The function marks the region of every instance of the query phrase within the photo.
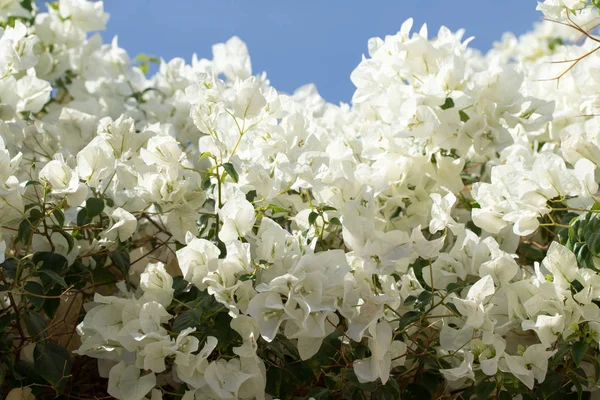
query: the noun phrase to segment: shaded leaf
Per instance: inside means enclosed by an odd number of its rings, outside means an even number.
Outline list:
[[[27,312],[25,316],[25,323],[29,336],[37,340],[41,339],[45,339],[49,336],[46,331],[47,329],[47,323],[43,317],[39,313],[31,312]]]
[[[571,349],[571,354],[576,366],[579,366],[584,357],[587,352],[589,345],[585,341],[581,340],[575,343],[574,343]]]
[[[319,215],[319,214],[313,211],[313,212],[310,213],[308,219],[309,224],[312,225],[314,224]]]
[[[30,281],[31,282],[27,282],[24,288],[27,293],[27,297],[36,310],[39,311],[42,307],[44,303],[45,299],[45,293],[43,287],[39,283]]]
[[[239,176],[232,163],[224,163],[223,166],[228,175],[230,176],[235,183],[238,183],[239,179]]]
[[[119,251],[110,254],[110,258],[114,264],[122,273],[124,278],[127,278],[129,272],[130,264],[130,257],[128,252],[124,251]]]
[[[410,384],[402,391],[401,396],[402,400],[420,400],[427,399],[431,398],[431,394],[427,388],[421,385],[415,384]]]
[[[399,323],[398,329],[402,330],[404,329],[413,323],[419,320],[422,314],[422,312],[416,311],[410,311],[406,313],[400,318]]]
[[[89,198],[86,202],[87,218],[90,220],[97,216],[98,216],[103,212],[104,208],[104,202],[102,199],[96,198]]]
[[[71,371],[71,360],[69,352],[63,347],[53,343],[38,342],[34,349],[34,364],[38,373],[49,383],[52,385],[58,394],[62,393],[66,385],[67,379],[70,375]]]
[[[18,228],[16,240],[26,245],[30,242],[33,232],[32,227],[29,220],[25,219],[25,220],[21,221]]]
[[[65,218],[64,214],[61,209],[57,208],[56,207],[52,213],[57,221],[57,222],[60,227],[64,226]]]
[[[455,105],[455,104],[452,98],[448,97],[447,99],[446,97],[444,104],[439,107],[443,110],[446,110],[454,107]]]
[[[495,391],[496,387],[496,382],[490,381],[485,381],[480,383],[479,383],[476,388],[476,395],[478,400],[487,400],[492,394]]]

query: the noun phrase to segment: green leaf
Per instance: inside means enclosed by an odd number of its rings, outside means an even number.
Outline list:
[[[420,400],[429,399],[433,397],[427,388],[421,385],[415,384],[409,384],[402,392],[401,396],[402,400]]]
[[[551,38],[548,43],[548,48],[552,51],[554,51],[555,50],[557,46],[562,45],[564,44],[564,40],[562,38],[558,37],[553,37],[555,38]],[[599,1],[597,0],[592,0],[592,3]]]
[[[431,304],[431,299],[432,299],[434,295],[432,292],[426,291],[422,291],[418,296],[414,305],[415,308],[420,309],[424,309],[426,306]]]
[[[104,209],[104,202],[102,199],[96,198],[89,198],[86,202],[87,218],[91,220],[95,217],[100,215]]]
[[[27,282],[24,288],[27,293],[28,291],[27,297],[37,311],[41,309],[44,303],[45,298],[41,296],[46,296],[43,287],[39,283],[30,281],[31,282]]]
[[[557,347],[557,351],[552,358],[551,365],[555,366],[564,362],[565,358],[569,352],[570,352],[571,348],[568,344],[564,342],[560,342]]]
[[[348,381],[351,385],[356,387],[363,391],[364,392],[371,393],[378,389],[377,388],[378,386],[376,382],[365,382],[361,383],[356,375],[353,370],[347,370],[346,375],[346,377]]]
[[[60,234],[64,237],[68,244],[68,253],[71,253],[75,245],[75,240],[71,234],[65,231],[61,230],[56,231],[56,230],[53,232],[57,232]]]
[[[445,103],[439,107],[443,110],[446,110],[454,107],[455,105],[455,104],[452,98],[449,97],[445,99]]]
[[[310,225],[314,225],[315,222],[319,215],[319,214],[313,211],[309,214],[308,221]]]
[[[27,187],[31,185],[41,185],[39,186],[43,185],[38,181],[34,180],[29,180],[31,181],[27,181],[25,187]]]
[[[110,254],[110,258],[115,265],[121,272],[124,278],[128,276],[130,265],[130,256],[128,252],[124,251],[117,251],[119,252],[114,252]]]
[[[417,297],[412,295],[408,296],[407,296],[403,303],[404,306],[410,306],[414,304],[417,300]]]
[[[267,380],[265,391],[268,394],[274,397],[280,397],[281,387],[283,379],[283,373],[281,368],[274,367],[270,367],[267,371]]]
[[[52,213],[57,221],[58,225],[61,227],[63,227],[64,226],[65,218],[64,214],[61,209],[57,208],[56,207]]]
[[[152,63],[156,64],[160,64],[160,59],[155,56],[151,56],[146,54],[138,54],[134,59],[133,61],[137,63],[137,65],[145,75],[147,75],[149,70],[150,64]]]
[[[597,357],[592,357],[591,360],[592,363],[594,368],[594,381],[592,382],[589,384],[596,385],[600,379],[600,362]]]
[[[30,11],[34,10],[33,9],[33,0],[24,0],[20,2],[21,6],[27,10]],[[1,381],[0,384],[1,386]]]
[[[593,256],[598,257],[600,256],[600,232],[597,231],[588,236],[586,242]]]
[[[465,122],[465,123],[470,120],[470,117],[464,111],[460,110],[459,113],[459,115],[461,122]]]
[[[177,316],[173,322],[172,329],[175,332],[180,332],[185,329],[189,327],[198,327],[202,325],[203,319],[203,313],[201,309],[190,309],[183,312]]]
[[[21,242],[22,244],[27,245],[30,241],[33,233],[31,224],[29,220],[27,219],[26,219],[20,222],[17,233],[17,241]]]
[[[18,380],[24,380],[37,381],[42,379],[34,364],[30,362],[23,360],[17,360],[12,368],[11,373],[12,371],[12,376]]]
[[[398,329],[402,330],[404,329],[413,323],[419,320],[422,314],[422,312],[418,311],[410,311],[406,313],[400,318],[399,323]]]
[[[389,379],[385,386],[380,386],[371,396],[371,400],[396,400],[401,398],[400,388],[397,383],[394,379]]]
[[[552,398],[551,396],[556,393],[558,393],[561,389],[561,381],[562,381],[561,377],[558,373],[551,369],[549,369],[545,379],[542,385],[538,389],[537,398]]]
[[[235,183],[238,183],[239,179],[239,176],[232,163],[224,163],[223,166],[228,175],[230,176]]]
[[[35,265],[40,264],[40,269],[51,270],[60,273],[64,272],[68,267],[68,262],[66,258],[60,254],[57,253],[41,251],[34,254],[32,260]]]
[[[316,400],[326,400],[330,399],[330,393],[329,389],[325,388],[314,388],[310,390],[310,391],[305,397],[306,400],[313,398]]]
[[[199,157],[198,161],[202,160],[211,156],[212,154],[209,152],[202,152]]]
[[[117,277],[107,269],[98,267],[92,271],[92,276],[93,282],[95,285],[102,284],[106,284],[111,283],[117,281]]]
[[[53,386],[57,394],[61,394],[65,387],[71,372],[71,360],[69,352],[63,347],[53,343],[38,342],[34,349],[34,362],[37,372],[49,383]]]
[[[37,340],[41,339],[45,339],[49,336],[46,331],[47,329],[47,323],[43,317],[39,313],[31,312],[27,312],[25,316],[25,323],[29,336]]]
[[[245,197],[248,202],[252,202],[256,199],[257,195],[256,189],[255,191],[254,189],[247,192]]]
[[[267,206],[267,210],[271,210],[272,211],[276,214],[278,213],[282,213],[286,214],[289,213],[289,210],[274,204],[270,204]]]
[[[232,344],[235,340],[240,338],[239,334],[230,327],[232,318],[227,314],[229,313],[221,312],[216,315],[216,317],[210,318],[214,322],[214,326],[212,336],[218,337],[217,351],[218,350],[226,351]]]
[[[577,396],[578,400],[581,400],[583,397],[583,387],[578,377],[574,376],[569,376],[569,378],[574,385],[576,389],[577,393]]]
[[[451,283],[447,285],[446,290],[449,293],[460,292],[464,287],[464,285],[462,285],[455,283]]]
[[[496,387],[496,382],[490,381],[486,381],[479,383],[476,388],[476,392],[477,400],[486,400],[491,397],[492,393],[495,391]]]
[[[15,279],[16,277],[16,273],[18,266],[18,261],[14,258],[6,258],[4,262],[0,264],[0,266],[2,269],[5,276],[10,278],[11,279]]]
[[[576,366],[579,366],[584,357],[587,352],[589,346],[588,343],[583,340],[581,340],[575,343],[574,343],[571,349],[571,353],[573,361],[574,361]]]
[[[32,208],[30,211],[30,222],[33,226],[35,224],[43,218],[44,218],[44,214],[37,208]]]
[[[33,255],[32,261],[35,265],[39,266],[38,273],[43,283],[46,288],[52,288],[56,283],[65,288],[69,287],[65,281],[63,276],[68,268],[68,262],[66,258],[58,253],[46,252],[38,252]]]
[[[68,286],[63,277],[61,276],[57,273],[51,270],[39,270],[38,272],[43,275],[47,277],[53,282],[60,285],[61,287],[66,289]]]
[[[330,224],[340,226],[342,225],[340,221],[337,217],[332,217],[329,221]]]
[[[536,108],[532,108],[527,110],[526,110],[519,115],[519,118],[522,118],[527,120],[534,114],[537,109]]]
[[[175,276],[177,277],[173,277],[173,282],[172,287],[174,291],[173,296],[174,297],[176,298],[184,292],[188,286],[188,282],[182,277],[184,276]]]
[[[512,400],[513,398],[511,394],[507,391],[501,391],[498,396],[498,400]]]
[[[209,189],[212,183],[211,180],[211,176],[209,175],[207,175],[203,180],[201,184],[202,189],[207,190]]]
[[[51,298],[46,298],[43,307],[44,314],[50,319],[54,318],[55,315],[61,302],[60,296],[63,290],[59,287],[55,287],[47,292],[47,296],[58,296]]]
[[[91,219],[88,219],[87,212],[86,208],[82,208],[78,213],[76,218],[76,222],[78,226],[82,226],[87,224]]]
[[[352,394],[350,398],[350,400],[364,400],[365,397],[361,391],[361,390],[356,389]]]

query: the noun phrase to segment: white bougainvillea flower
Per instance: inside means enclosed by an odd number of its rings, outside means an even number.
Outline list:
[[[159,302],[162,306],[167,307],[172,303],[174,290],[173,287],[173,277],[167,272],[163,263],[149,263],[145,270],[140,276],[140,287],[144,293],[141,299],[155,301]]]
[[[456,196],[452,193],[448,193],[443,197],[439,194],[433,192],[430,196],[433,201],[431,212],[431,219],[429,225],[429,229],[431,233],[435,233],[446,228],[447,226],[454,231],[459,226],[450,215],[452,208],[456,202]]]
[[[186,246],[177,251],[177,259],[184,278],[187,281],[192,283],[201,290],[207,289],[204,280],[209,274],[218,271],[220,250],[211,242],[205,239],[198,239],[189,232],[186,236]]]
[[[358,379],[361,383],[366,382],[371,382],[380,379],[384,385],[389,378],[390,373],[391,359],[390,349],[392,344],[393,336],[392,328],[385,320],[373,325],[368,329],[369,335],[368,343],[371,352],[371,356],[363,360],[354,361],[353,365],[354,371]]]
[[[77,169],[80,179],[85,180],[90,187],[97,187],[102,179],[109,178],[114,171],[115,167],[115,161],[113,152],[109,151],[98,143],[91,143],[77,154]]]
[[[49,83],[36,77],[35,69],[31,68],[27,70],[27,74],[17,81],[15,89],[18,100],[16,104],[16,111],[28,111],[34,113],[39,112],[48,101],[50,98],[52,88]]]
[[[211,336],[208,336],[204,345],[198,354],[192,354],[190,353],[176,357],[175,369],[178,377],[192,388],[199,389],[206,385],[206,381],[204,377],[205,371],[209,364],[208,358],[216,347],[218,342],[216,338]]]
[[[420,225],[413,229],[411,234],[410,241],[411,247],[416,254],[425,259],[432,259],[437,257],[444,244],[445,236],[429,241],[424,236],[421,229]]]
[[[562,289],[566,289],[570,287],[571,283],[576,280],[581,279],[579,272],[579,268],[574,254],[568,249],[557,242],[552,242],[546,256],[542,262],[542,266],[553,275],[553,284]]]
[[[442,369],[439,371],[443,374],[444,378],[451,382],[461,381],[467,379],[475,380],[475,377],[473,369],[474,356],[471,352],[467,352],[464,354],[464,358],[462,362],[458,367],[447,369]]]
[[[10,16],[14,16],[19,17],[28,18],[30,15],[29,11],[23,8],[19,0],[0,0],[0,20],[4,21]],[[16,23],[18,24],[21,22],[17,20]]]
[[[58,2],[58,10],[61,17],[72,21],[75,26],[87,32],[92,31],[104,30],[109,17],[108,14],[104,13],[103,2],[93,2],[82,0],[62,0]]]
[[[261,82],[252,77],[237,84],[235,88],[235,97],[231,105],[233,109],[233,114],[235,117],[243,119],[256,117],[260,114],[262,109],[266,106],[267,102],[261,91]]]
[[[236,191],[227,201],[223,207],[218,212],[219,216],[224,223],[219,233],[219,237],[222,241],[226,242],[238,239],[239,237],[243,237],[249,233],[253,227],[256,219],[254,208],[241,191]]]
[[[242,79],[246,79],[250,76],[252,72],[250,59],[246,45],[240,38],[234,36],[224,43],[215,44],[212,48],[213,58],[213,63],[217,73],[223,73],[229,80],[233,81],[237,78]]]
[[[535,321],[527,320],[522,322],[522,330],[534,330],[542,343],[543,344],[548,347],[554,343],[559,335],[563,333],[565,326],[565,316],[557,314],[553,316],[538,315]]]
[[[107,392],[112,396],[121,400],[139,400],[144,399],[146,395],[156,386],[156,377],[154,373],[142,375],[140,369],[132,365],[128,365],[124,362],[120,362],[111,369],[109,375],[109,382]]]
[[[139,321],[141,329],[145,333],[151,333],[155,332],[162,335],[166,334],[166,330],[162,325],[174,317],[168,313],[163,305],[155,301],[151,301],[142,305],[139,315]]]
[[[494,284],[493,278],[488,274],[477,281],[469,290],[465,298],[464,299],[456,297],[453,298],[453,302],[460,313],[467,318],[465,325],[466,326],[474,328],[481,328],[484,324],[487,312],[489,308],[485,303],[488,298],[494,294],[496,290]]]
[[[102,237],[107,240],[113,242],[119,241],[120,242],[124,242],[134,234],[137,226],[137,219],[129,212],[119,207],[114,210],[110,215],[113,225],[108,229],[102,233]]]
[[[537,9],[543,12],[546,17],[553,19],[560,19],[564,16],[566,12],[583,9],[587,5],[588,1],[586,0],[545,0],[542,2],[538,1]]]
[[[528,347],[524,352],[522,356],[512,356],[505,353],[503,360],[500,364],[500,369],[505,372],[510,372],[522,382],[530,389],[533,389],[535,381],[536,380],[540,383],[544,382],[546,375],[549,360],[556,351],[547,351],[546,345],[542,344],[536,344]]]

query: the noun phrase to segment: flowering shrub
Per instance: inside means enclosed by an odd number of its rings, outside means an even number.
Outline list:
[[[101,1],[59,0],[42,13],[31,1],[0,0],[0,363],[0,384],[7,399],[114,397],[118,399],[414,399],[437,398],[558,399],[587,397],[600,386],[600,175],[599,64],[596,0],[546,0],[537,6],[548,19],[520,38],[507,33],[487,55],[470,48],[462,33],[442,28],[431,38],[425,25],[415,33],[408,19],[397,34],[369,40],[369,53],[350,75],[356,89],[351,106],[327,104],[310,84],[289,95],[271,88],[265,74],[253,75],[246,45],[236,37],[213,47],[213,58],[165,61],[144,55],[131,60],[115,41],[107,45],[91,32],[103,29],[108,19]],[[148,77],[150,63],[158,63],[158,73]]]

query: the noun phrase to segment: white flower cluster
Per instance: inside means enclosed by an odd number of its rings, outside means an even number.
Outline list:
[[[600,102],[600,54],[593,54],[557,84],[538,80],[561,71],[549,61],[571,60],[594,48],[591,38],[580,46],[566,45],[569,33],[555,37],[547,22],[520,38],[508,35],[487,56],[469,48],[462,31],[454,34],[444,27],[431,39],[425,26],[414,33],[409,19],[397,34],[369,40],[368,53],[350,76],[357,89],[350,105],[327,104],[310,84],[289,95],[275,91],[264,75],[253,75],[246,45],[236,37],[213,47],[213,59],[160,61],[158,72],[149,78],[114,40],[110,45],[87,33],[103,28],[108,18],[101,1],[59,0],[26,25],[19,19],[0,32],[0,223],[8,254],[16,258],[15,232],[37,201],[64,211],[44,215],[25,251],[53,251],[92,270],[102,268],[94,254],[129,247],[132,257],[153,253],[134,265],[115,296],[96,295],[77,331],[83,340],[77,354],[95,357],[109,381],[108,394],[119,399],[162,399],[161,383],[186,385],[184,399],[265,399],[266,363],[257,355],[260,344],[290,339],[303,361],[317,355],[325,338],[340,329],[342,345],[367,344],[368,354],[350,363],[359,382],[388,381],[396,368],[419,364],[416,336],[425,335],[419,321],[427,319],[427,334],[438,337],[437,345],[429,350],[448,364],[441,371],[451,388],[460,388],[483,375],[510,374],[529,388],[544,381],[557,340],[585,334],[600,341],[600,279],[595,271],[579,267],[576,257],[567,247],[552,241],[542,262],[526,266],[516,255],[520,242],[534,240],[537,231],[561,224],[547,221],[557,211],[585,212],[598,200],[599,122],[593,115]],[[221,338],[210,335],[199,341],[195,326],[172,330],[182,303],[175,299],[174,275],[182,275],[185,291],[204,291],[229,312],[230,328],[241,338],[227,357],[216,350]],[[538,7],[552,19],[585,7],[586,1],[547,0]],[[0,21],[32,17],[17,1],[0,0]],[[94,217],[104,224],[95,238],[49,226],[85,227]],[[93,212],[93,203],[103,201],[103,215]]]

